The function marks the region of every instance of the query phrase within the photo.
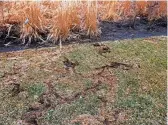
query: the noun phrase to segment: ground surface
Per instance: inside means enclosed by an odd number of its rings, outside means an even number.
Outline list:
[[[147,22],[144,21],[146,20],[142,20],[140,21],[136,21],[134,28],[130,28],[128,23],[123,23],[119,25],[120,24],[108,22],[103,22],[100,24],[102,32],[101,36],[102,36],[101,40],[103,41],[112,40],[120,40],[127,39],[140,38],[144,38],[154,36],[162,36],[162,35],[166,36],[167,34],[167,22],[154,23],[151,27],[150,29],[149,26]]]
[[[167,36],[167,21],[162,20],[153,22],[151,26],[149,26],[150,23],[144,19],[140,19],[142,20],[136,20],[133,28],[130,27],[130,22],[126,21],[127,22],[113,22],[101,21],[99,25],[100,28],[102,33],[101,34],[99,38],[95,38],[97,39],[91,37],[90,40],[88,37],[84,36],[83,37],[81,36],[80,40],[73,40],[65,41],[64,44],[68,44],[77,43],[97,42],[99,41],[103,42],[104,41],[108,41],[121,40],[128,39],[145,38],[155,36]],[[37,48],[43,47],[56,46],[54,45],[48,41],[47,45],[42,45],[36,44],[38,45],[33,45],[27,46],[25,49],[25,45],[20,44],[23,42],[19,41],[18,35],[15,40],[14,39],[10,37],[5,39],[5,38],[7,34],[4,34],[2,38],[1,36],[0,39],[0,52],[6,52],[24,50],[30,48],[34,48],[34,46],[39,47]],[[17,31],[16,32],[13,28],[14,31],[11,31],[11,36],[13,36]],[[0,30],[0,34],[3,34],[1,31]]]
[[[58,47],[50,48],[46,48],[34,50],[28,50],[16,52],[0,53],[0,125],[15,125],[19,124],[46,125],[78,125],[82,124],[101,125],[124,125],[128,124],[135,125],[162,125],[166,124],[166,70],[167,66],[166,47],[166,37],[153,37],[149,38],[109,42],[105,42],[102,44],[80,44],[68,45],[63,47],[63,52],[60,54]]]

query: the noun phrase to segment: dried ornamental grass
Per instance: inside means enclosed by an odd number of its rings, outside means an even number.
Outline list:
[[[1,1],[0,1],[0,24],[2,25],[4,22],[4,17],[3,8],[4,10],[3,6],[3,2]]]
[[[154,1],[148,1],[147,9],[148,19],[149,21],[156,20],[160,18],[167,17],[167,1],[158,1],[152,2]]]
[[[117,5],[116,7],[117,2],[115,1],[112,1],[104,3],[104,7],[106,8],[102,15],[102,18],[100,19],[105,20],[113,20],[113,21],[117,20],[119,16],[118,17],[117,9]],[[100,10],[101,12],[101,9]]]
[[[70,31],[71,22],[70,17],[68,9],[69,11],[69,9],[65,7],[59,7],[54,13],[52,20],[51,19],[51,24],[52,26],[50,30],[50,35],[49,33],[48,39],[53,39],[54,43],[59,40],[62,41],[60,40],[65,40],[67,38]]]
[[[18,32],[20,33],[20,39],[25,43],[28,41],[30,43],[35,40],[39,41],[43,43],[47,41],[53,41],[54,44],[58,41],[61,42],[73,38],[76,34],[81,35],[81,33],[87,36],[97,36],[100,34],[99,21],[105,20],[108,21],[120,21],[120,20],[124,21],[131,20],[134,22],[136,16],[143,16],[147,17],[149,21],[157,20],[158,19],[167,17],[167,6],[166,1],[132,1],[134,2],[128,1],[78,1],[80,0],[72,1],[64,1],[58,0],[60,1],[30,1],[4,2],[0,1],[0,23],[1,27],[5,25],[8,29],[8,33],[7,36],[10,36],[10,31],[14,25],[18,25],[20,27]]]
[[[97,12],[97,2],[87,2],[87,9],[85,6],[84,11],[85,9],[84,18],[84,30],[85,30],[87,31],[87,35],[92,36],[98,36],[100,33],[100,31],[98,27],[98,23]]]
[[[33,36],[34,38],[35,39],[41,37],[39,36],[39,32],[42,32],[45,28],[45,19],[41,11],[39,3],[34,2],[30,2],[24,9],[23,14],[20,18],[22,23],[21,35],[21,39],[25,40],[25,38],[29,37],[29,41],[30,43]]]

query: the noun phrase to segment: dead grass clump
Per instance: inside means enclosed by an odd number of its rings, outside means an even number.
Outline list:
[[[85,12],[84,17],[84,29],[87,33],[86,34],[90,36],[98,36],[100,34],[100,30],[98,28],[97,12],[97,2],[89,2],[86,4],[88,5],[83,8],[84,9],[83,12]]]
[[[147,14],[147,1],[137,1],[136,4],[136,13],[140,16],[146,16]]]
[[[158,2],[150,1],[133,1],[135,2],[128,1],[124,1],[120,2],[116,1],[111,1],[113,2],[104,2],[102,6],[102,8],[104,7],[106,9],[102,9],[103,10],[105,10],[102,15],[102,19],[105,20],[112,21],[125,20],[132,19],[136,16],[147,16],[149,20],[154,19],[162,18],[167,16],[167,5],[166,1],[156,1]],[[101,8],[100,10],[101,11]]]
[[[53,19],[51,20],[51,24],[52,26],[50,30],[50,35],[49,33],[48,39],[53,39],[54,43],[59,40],[61,41],[61,40],[65,41],[68,36],[70,32],[71,22],[71,20],[69,12],[70,12],[69,9],[70,8],[62,7],[64,8],[60,7],[56,9],[58,10],[54,12]]]
[[[103,125],[101,122],[96,119],[97,118],[89,114],[84,114],[82,115],[77,116],[74,120],[71,120],[72,125],[73,124],[76,123],[80,123],[82,125],[91,125],[89,124],[94,125]]]
[[[21,18],[22,26],[21,30],[21,34],[20,38],[23,39],[24,42],[27,37],[29,39],[28,43],[30,43],[32,39],[32,38],[36,39],[41,37],[39,33],[43,31],[44,31],[45,19],[42,13],[40,8],[39,7],[39,3],[31,2],[27,4],[27,5],[24,9],[23,15],[19,18]]]
[[[0,24],[2,25],[4,21],[4,17],[3,8],[3,3],[4,2],[0,1]]]
[[[7,37],[11,36],[10,32],[13,28],[14,25],[18,25],[18,33],[21,34],[17,37],[25,44],[25,43],[29,44],[33,41],[42,43],[51,42],[55,43],[60,42],[60,46],[63,41],[74,39],[78,40],[83,37],[95,37],[99,36],[101,32],[99,26],[99,20],[112,21],[129,21],[133,27],[137,16],[138,17],[145,16],[150,21],[156,20],[162,18],[166,19],[167,15],[167,6],[166,1],[156,1],[158,2],[150,1],[117,1],[37,1],[21,1],[13,2],[15,1],[10,2],[4,1],[6,2],[0,1],[0,28],[5,26],[7,30],[4,31]]]
[[[159,1],[161,2],[157,1],[153,2],[151,1],[146,2],[149,4],[147,4],[147,8],[148,20],[151,21],[156,20],[160,18],[166,17],[167,15],[167,2],[165,1]]]
[[[120,10],[118,4],[118,2],[116,1],[111,1],[109,2],[105,2],[104,5],[105,9],[106,8],[102,15],[102,20],[111,20],[116,21],[120,19],[120,11],[119,13]]]

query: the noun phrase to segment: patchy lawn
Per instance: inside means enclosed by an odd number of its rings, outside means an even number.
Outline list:
[[[16,125],[21,124],[44,125],[78,125],[82,124],[101,125],[118,125],[122,124],[141,125],[139,124],[148,125],[166,125],[166,85],[167,53],[166,37],[155,37],[149,38],[111,42],[107,42],[96,44],[78,44],[64,46],[61,55],[57,48],[48,48],[33,50],[27,50],[18,52],[0,53],[0,125]]]

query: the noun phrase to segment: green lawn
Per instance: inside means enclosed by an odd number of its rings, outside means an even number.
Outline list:
[[[76,44],[64,46],[60,55],[58,47],[52,48],[46,48],[35,50],[27,50],[18,52],[0,53],[0,125],[16,125],[20,122],[24,123],[29,123],[41,125],[81,125],[85,123],[93,125],[162,125],[166,125],[166,86],[167,52],[167,37],[154,37],[152,38],[106,42],[102,43],[106,46],[110,48],[110,52],[100,54],[102,47],[96,47],[91,44]],[[65,70],[63,63],[64,57],[68,58],[70,61],[79,63],[73,71]],[[111,62],[122,63],[121,65],[112,67],[109,66]],[[123,64],[127,64],[131,67],[126,70]],[[104,65],[108,68],[101,69]],[[16,86],[20,84],[20,88]]]

